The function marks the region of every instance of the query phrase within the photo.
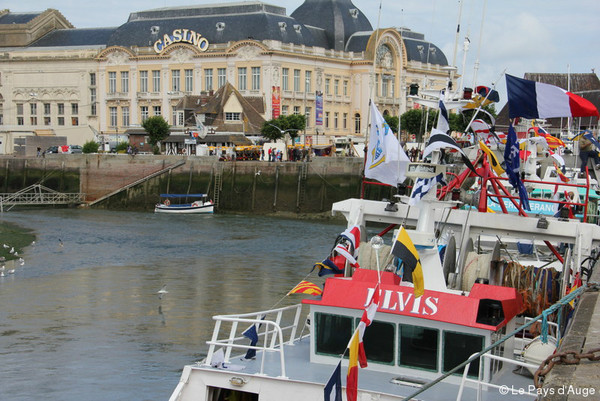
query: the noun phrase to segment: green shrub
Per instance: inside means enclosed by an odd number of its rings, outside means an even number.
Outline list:
[[[97,153],[99,149],[99,145],[97,142],[93,141],[89,141],[85,142],[82,148],[82,152],[85,153]]]
[[[115,150],[116,153],[126,153],[129,143],[124,141],[117,143]]]

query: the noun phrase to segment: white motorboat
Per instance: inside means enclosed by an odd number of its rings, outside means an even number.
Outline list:
[[[161,201],[155,205],[154,213],[196,214],[210,214],[214,213],[214,204],[212,200],[208,200],[208,194],[160,194]]]

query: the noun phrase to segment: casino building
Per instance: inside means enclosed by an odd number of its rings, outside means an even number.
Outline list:
[[[255,139],[260,135],[261,122],[256,113],[266,121],[281,114],[306,114],[307,126],[303,141],[314,144],[331,143],[335,137],[364,137],[367,131],[368,104],[371,97],[383,113],[398,115],[415,106],[409,96],[419,88],[445,88],[450,69],[444,53],[421,34],[405,28],[392,27],[375,30],[364,14],[349,0],[306,0],[288,16],[285,8],[257,1],[172,7],[132,12],[126,22],[119,27],[75,28],[58,10],[26,13],[0,12],[0,154],[29,154],[36,143],[61,138],[69,144],[82,144],[90,139],[105,143],[128,140],[128,132],[140,131],[140,123],[150,116],[161,115],[171,124],[171,136],[184,135],[197,124],[188,118],[195,98],[197,103],[223,92],[237,94],[219,103],[224,121],[209,127],[209,134],[236,134]],[[219,91],[228,82],[235,90]],[[253,107],[253,118],[248,118],[248,107]]]

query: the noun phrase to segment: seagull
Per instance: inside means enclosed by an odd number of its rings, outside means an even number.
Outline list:
[[[21,266],[22,266],[26,263],[25,262],[23,258],[19,258],[19,260],[18,260]]]
[[[161,289],[157,292],[158,294],[159,299],[162,299],[163,295],[168,293],[168,291],[166,289],[167,284],[164,284]]]
[[[59,247],[62,247],[60,248],[64,247],[64,245],[61,239],[59,239]]]
[[[8,245],[4,243],[3,246],[5,249],[9,248],[9,245]]]
[[[15,252],[14,247],[11,247],[10,251],[8,252],[12,254]]]
[[[256,176],[261,175],[261,170],[258,170],[255,174]]]
[[[268,123],[267,124],[269,125],[279,130],[279,131],[282,135],[288,132],[294,132],[301,131],[298,129],[289,129],[283,130],[279,127],[275,125]]]
[[[9,271],[8,269],[8,274],[14,274],[15,273],[15,269],[10,269]]]
[[[14,256],[19,256],[18,252],[16,250],[14,253]]]

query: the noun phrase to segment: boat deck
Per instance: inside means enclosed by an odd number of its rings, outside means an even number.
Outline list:
[[[264,376],[279,380],[287,380],[324,386],[334,372],[335,365],[310,362],[309,358],[310,350],[309,338],[305,337],[292,345],[286,344],[284,348],[286,375],[288,379],[281,377],[280,356],[278,352],[266,352],[264,364]],[[370,369],[374,366],[384,366],[371,363],[368,368],[359,369],[358,380],[359,391],[366,391],[387,396],[384,398],[395,398],[402,399],[418,391],[419,385],[397,384],[393,382],[400,374]],[[497,389],[491,388],[487,391],[483,391],[483,400],[521,400],[526,399],[520,389],[526,392],[532,389],[533,382],[530,378],[512,373],[511,369],[495,376],[495,384],[507,383],[508,393],[501,392]],[[224,368],[219,368],[198,364],[192,367],[192,370],[203,370],[220,371],[241,376],[248,375],[260,375],[262,352],[257,352],[256,359],[246,360],[241,356],[231,358],[230,363],[226,363]],[[437,400],[444,401],[457,398],[459,385],[442,381],[419,395],[415,399]],[[476,389],[465,387],[462,399],[473,400],[477,398]],[[347,369],[347,358],[342,364],[342,383],[345,384]],[[416,377],[410,377],[415,381],[425,383],[429,380]]]

